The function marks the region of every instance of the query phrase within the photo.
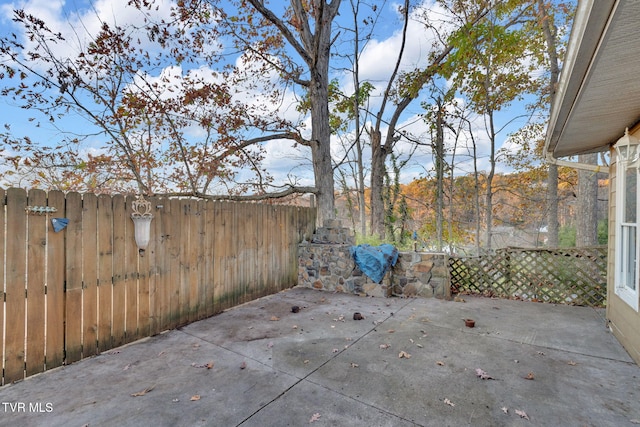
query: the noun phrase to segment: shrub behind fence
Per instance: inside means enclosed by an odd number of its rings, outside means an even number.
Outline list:
[[[3,342],[3,384],[95,354],[147,336],[216,314],[227,308],[295,285],[297,280],[297,244],[314,231],[315,208],[154,197],[150,199],[154,215],[149,246],[141,257],[134,241],[131,204],[135,197],[115,196],[14,189],[0,190],[3,207],[0,211],[0,271],[4,294],[4,303],[0,304],[0,332]],[[69,219],[66,229],[54,233],[51,218]],[[27,206],[56,208],[56,213],[28,213]]]
[[[509,248],[498,250],[494,254],[477,257],[449,257],[449,267],[451,278],[452,292],[467,292],[533,301],[591,306],[603,306],[606,301],[607,246],[585,248],[531,249]]]

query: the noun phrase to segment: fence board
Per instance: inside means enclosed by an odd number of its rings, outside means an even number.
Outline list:
[[[187,323],[197,320],[197,316],[199,303],[198,298],[199,293],[198,272],[201,259],[198,254],[202,247],[200,243],[200,237],[201,217],[198,208],[198,201],[194,200],[189,200],[187,204],[188,208],[187,214],[189,221],[189,234],[188,245],[185,253],[186,257],[185,267],[187,292],[185,305],[188,309],[186,319]]]
[[[124,219],[125,227],[125,238],[124,242],[125,252],[125,274],[124,278],[125,296],[125,342],[128,343],[138,339],[138,265],[139,251],[136,245],[134,235],[134,224],[131,215],[133,212],[131,203],[137,198],[128,195],[125,199],[126,211]]]
[[[98,326],[98,351],[102,352],[112,348],[113,344],[112,335],[112,295],[113,287],[112,283],[113,273],[113,243],[112,239],[113,231],[113,219],[112,200],[110,196],[106,195],[99,195],[98,200],[97,230],[98,238],[98,299],[99,303]]]
[[[170,288],[171,272],[171,255],[170,246],[173,239],[171,235],[171,226],[172,222],[171,213],[171,205],[170,200],[163,198],[161,202],[162,208],[158,211],[160,216],[155,222],[159,240],[156,246],[156,255],[158,260],[166,260],[163,262],[158,262],[156,266],[157,274],[155,281],[157,299],[153,307],[155,311],[154,316],[156,320],[156,331],[160,332],[168,328],[170,323],[169,319],[170,297],[171,292]]]
[[[125,284],[126,268],[125,264],[126,242],[125,226],[126,213],[124,196],[117,195],[112,198],[113,214],[113,268],[112,291],[112,335],[113,345],[117,347],[125,343],[125,323],[126,303]]]
[[[207,248],[205,236],[206,236],[207,218],[206,202],[200,199],[197,203],[198,231],[196,247],[194,256],[196,257],[197,262],[195,274],[195,282],[197,286],[197,292],[190,297],[197,302],[194,314],[194,320],[199,320],[206,317],[207,303],[206,293],[207,285],[207,259],[206,261]]]
[[[47,266],[46,306],[46,368],[50,369],[60,366],[64,363],[65,349],[65,327],[64,323],[65,315],[65,291],[64,287],[65,269],[65,239],[66,229],[56,232],[50,227],[47,237],[47,258],[45,262]],[[66,218],[65,203],[65,195],[59,191],[51,191],[48,195],[48,206],[56,208],[55,218]]]
[[[171,329],[181,325],[180,321],[182,309],[179,304],[180,300],[181,252],[181,243],[182,231],[181,226],[182,210],[180,200],[171,199],[169,203],[171,207],[172,218],[168,219],[170,223],[170,236],[168,249],[169,253],[170,272],[168,285],[169,295],[168,293],[167,329]]]
[[[82,307],[83,317],[83,358],[97,354],[98,330],[98,272],[97,268],[98,254],[98,242],[97,215],[98,203],[97,196],[89,193],[83,195],[82,237],[83,275],[83,303]]]
[[[82,356],[82,243],[82,196],[78,193],[68,193],[66,199],[66,215],[69,220],[66,230],[66,269],[65,322],[65,344],[66,362],[70,363],[80,360]]]
[[[25,367],[27,376],[44,371],[45,365],[45,296],[46,264],[41,263],[46,257],[46,236],[48,215],[28,214],[27,219],[28,224],[27,257],[27,300],[26,363]],[[47,206],[46,193],[41,190],[30,190],[28,194],[28,205],[33,206]]]
[[[148,334],[153,335],[161,332],[158,316],[158,300],[160,296],[159,289],[159,279],[162,273],[160,267],[160,261],[164,259],[162,249],[162,222],[160,218],[160,213],[163,208],[162,199],[158,197],[152,197],[148,199],[154,209],[154,219],[151,224],[151,238],[148,251],[145,255],[147,262],[146,269],[148,276],[149,297],[148,316]]]
[[[5,298],[7,322],[5,332],[4,379],[4,384],[24,378],[25,362],[24,358],[25,322],[25,284],[26,264],[25,260],[26,240],[26,216],[25,209],[27,205],[27,196],[25,190],[12,188],[7,191],[7,230],[11,230],[7,237]]]
[[[152,259],[155,259],[154,255],[155,247],[155,235],[153,231],[153,226],[150,229],[150,239],[148,248],[137,257],[138,264],[137,268],[138,272],[138,293],[137,334],[138,338],[149,336],[151,328],[150,309],[150,287],[151,280],[150,263]],[[155,210],[155,200],[149,200],[152,208],[152,214]]]
[[[213,277],[214,243],[215,217],[213,211],[214,202],[210,201],[203,202],[204,226],[202,237],[203,245],[204,266],[201,270],[202,274],[200,279],[203,284],[201,296],[203,303],[201,313],[201,317],[205,318],[214,314]]]

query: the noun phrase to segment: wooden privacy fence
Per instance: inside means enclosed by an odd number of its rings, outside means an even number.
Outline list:
[[[13,188],[0,191],[4,206],[0,213],[0,273],[4,288],[4,303],[0,305],[0,332],[3,340],[2,385],[95,354],[217,313],[234,305],[293,286],[297,281],[297,246],[304,236],[312,235],[315,225],[315,209],[303,207],[224,202],[156,197],[149,198],[154,217],[151,223],[151,242],[142,255],[135,244],[131,205],[133,197],[23,190]],[[58,233],[53,230],[51,218],[68,218],[68,226]],[[27,206],[56,208],[55,213],[37,213],[39,209],[28,211]]]
[[[606,302],[607,246],[584,248],[532,249],[509,248],[498,250],[493,254],[476,257],[450,257],[449,264],[452,292],[466,292],[526,300],[589,306],[603,306]]]

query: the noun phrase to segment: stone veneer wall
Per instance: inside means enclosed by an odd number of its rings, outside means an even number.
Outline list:
[[[360,271],[350,254],[350,247],[355,244],[355,239],[349,229],[341,227],[338,221],[330,220],[325,222],[324,227],[320,227],[309,242],[302,242],[299,246],[299,264],[298,285],[315,289],[383,297],[397,296],[408,297],[436,297],[450,299],[450,285],[446,253],[400,252],[396,265],[385,275],[380,285],[375,283]]]

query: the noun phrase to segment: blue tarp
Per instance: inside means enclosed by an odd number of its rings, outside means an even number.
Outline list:
[[[380,283],[388,270],[397,263],[398,251],[393,245],[387,244],[382,244],[376,247],[366,244],[356,246],[352,246],[350,250],[351,254],[356,264],[364,274],[370,278],[376,283]]]

